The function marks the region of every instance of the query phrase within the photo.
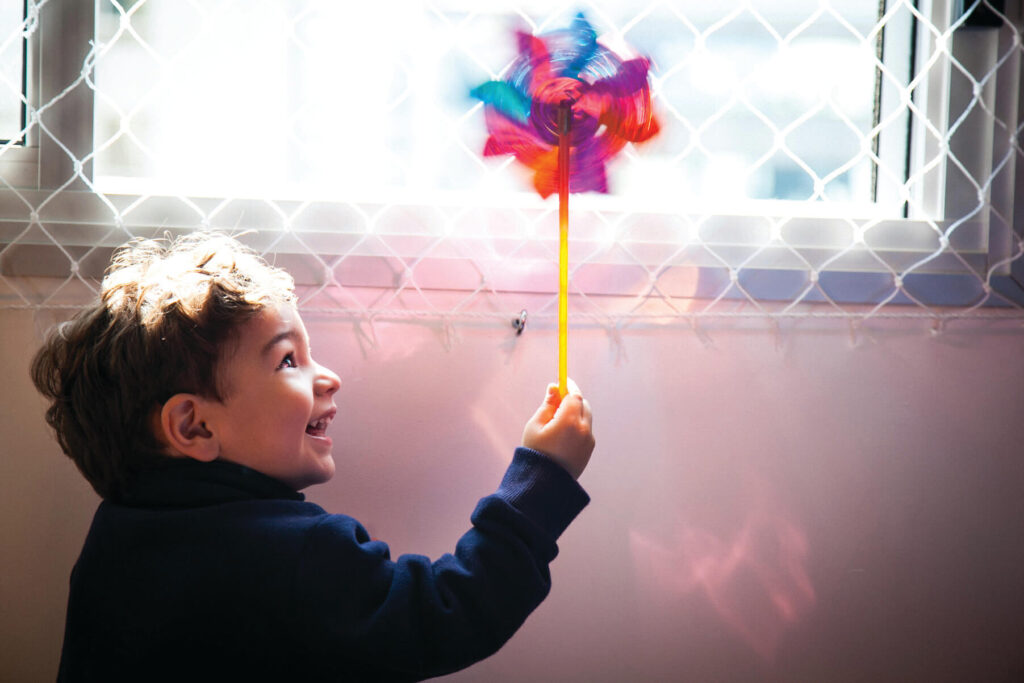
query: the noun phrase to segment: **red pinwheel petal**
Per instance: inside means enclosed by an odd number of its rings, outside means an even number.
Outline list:
[[[603,93],[590,89],[573,107],[593,118],[606,127],[611,134],[630,142],[642,142],[654,136],[661,129],[653,114],[653,108],[648,95],[639,100],[635,97],[624,100],[612,98],[607,92]]]
[[[589,115],[594,116],[614,134],[631,142],[640,142],[648,139],[658,132],[659,126],[653,115],[653,110],[647,85],[647,74],[650,62],[645,58],[636,58],[622,63],[618,71],[612,76],[596,81],[588,93],[587,101],[581,104]]]
[[[649,101],[641,114],[636,105],[632,104],[623,104],[615,110],[607,111],[599,118],[600,122],[614,135],[630,142],[642,142],[651,138],[660,130],[660,126],[651,113]]]

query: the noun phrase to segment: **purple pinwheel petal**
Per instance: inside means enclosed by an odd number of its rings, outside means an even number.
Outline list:
[[[607,193],[608,189],[605,167],[605,161],[609,154],[607,142],[603,137],[591,139],[571,151],[570,164],[570,191],[574,193],[592,191]]]
[[[593,83],[592,88],[600,93],[609,95],[614,98],[621,98],[630,97],[646,88],[648,71],[650,63],[648,59],[641,57],[623,62],[615,74],[598,80]]]
[[[607,181],[604,164],[603,163],[596,166],[591,166],[583,168],[573,173],[570,177],[570,193],[593,192],[608,193]]]

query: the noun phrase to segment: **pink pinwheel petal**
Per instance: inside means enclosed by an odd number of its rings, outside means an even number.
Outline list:
[[[608,96],[592,88],[588,88],[583,92],[581,97],[574,105],[574,110],[581,112],[595,119],[600,119],[604,111],[613,104]]]
[[[520,53],[526,56],[530,65],[530,80],[528,87],[531,94],[542,84],[554,77],[550,56],[547,46],[540,38],[524,32],[518,32],[518,40]]]
[[[490,156],[508,154],[512,154],[525,163],[529,160],[548,150],[550,146],[543,142],[534,132],[532,126],[524,125],[506,117],[496,110],[489,109],[484,113],[490,135],[485,145],[484,156]]]

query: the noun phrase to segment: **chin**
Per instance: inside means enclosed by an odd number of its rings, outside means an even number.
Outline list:
[[[289,482],[297,491],[313,485],[325,483],[331,479],[335,472],[335,464],[332,457],[328,456],[326,460],[317,463],[317,468],[304,473],[296,477],[293,481]]]

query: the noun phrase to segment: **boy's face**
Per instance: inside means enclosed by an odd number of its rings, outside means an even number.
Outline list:
[[[210,425],[218,441],[220,458],[245,465],[298,489],[329,480],[335,471],[331,440],[326,434],[326,428],[337,412],[333,397],[340,385],[339,376],[312,360],[306,329],[295,308],[288,306],[270,307],[240,329],[236,345],[221,362],[222,378],[226,389],[224,401],[207,406]]]

